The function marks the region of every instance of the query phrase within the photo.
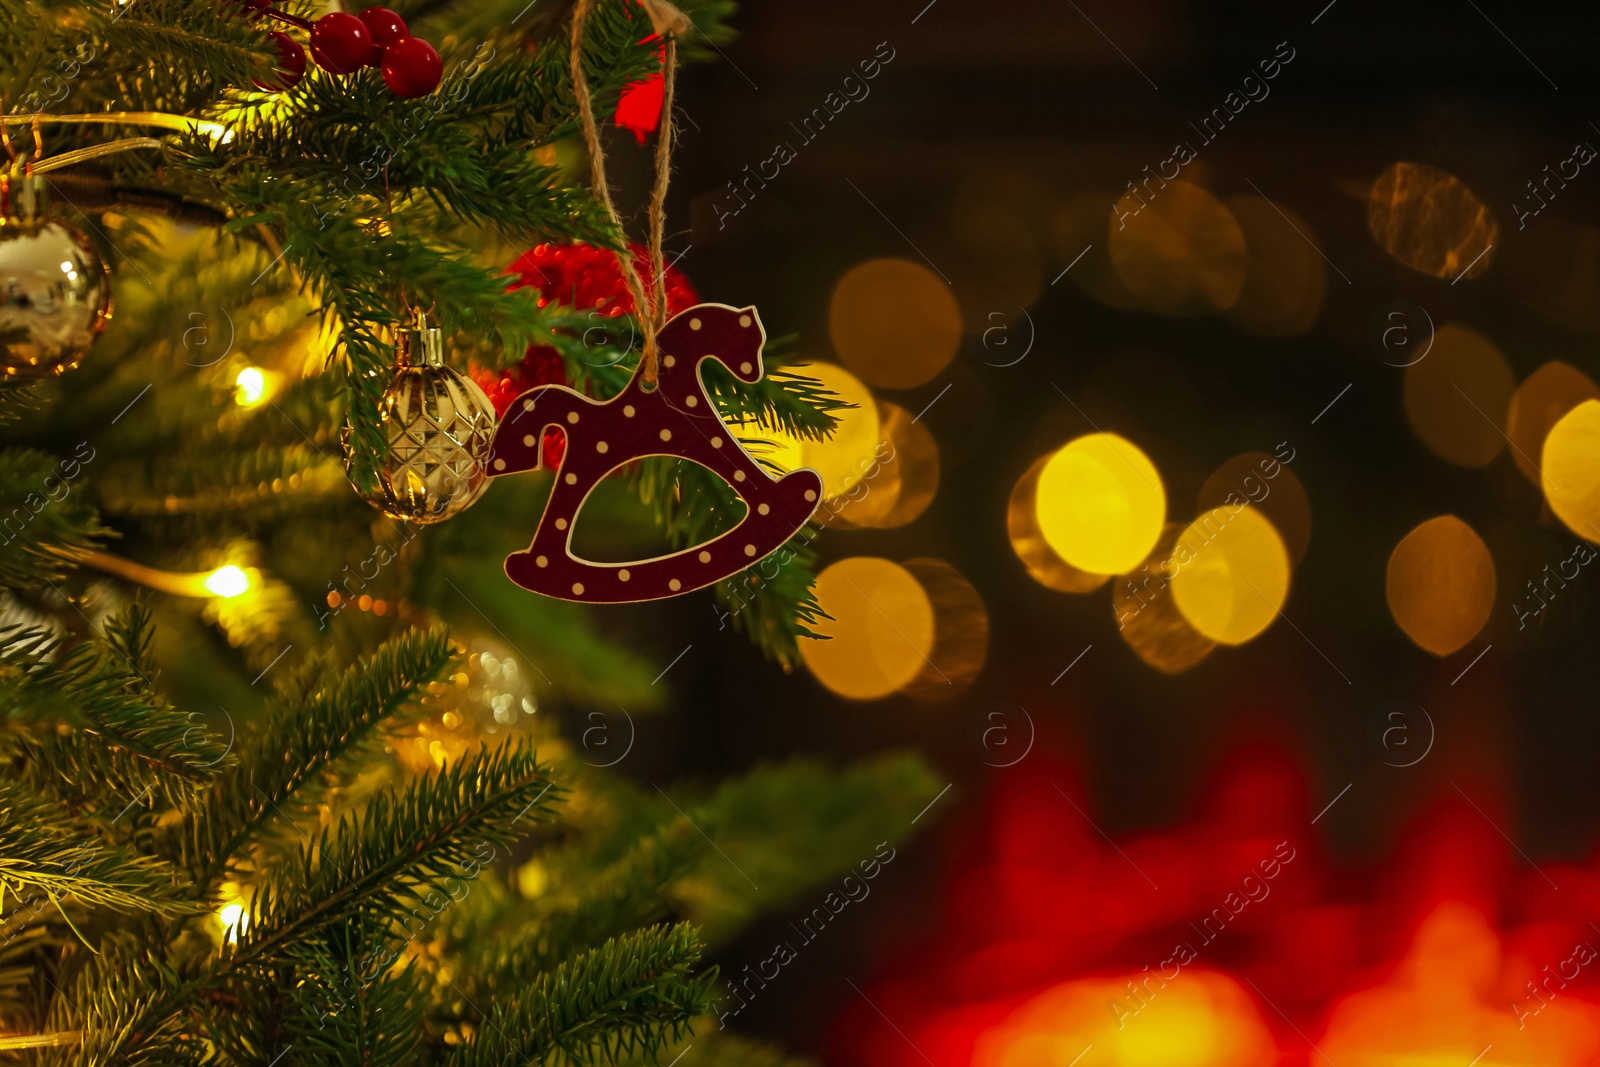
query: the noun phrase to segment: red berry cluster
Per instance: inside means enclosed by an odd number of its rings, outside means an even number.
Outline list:
[[[369,7],[358,16],[336,11],[312,22],[277,10],[270,0],[235,0],[255,17],[269,17],[309,31],[311,56],[324,70],[336,75],[351,75],[366,67],[379,67],[386,84],[398,97],[413,98],[427,95],[439,85],[443,64],[436,49],[425,40],[411,36],[402,16],[384,7]],[[271,82],[255,81],[257,87],[274,92],[291,88],[302,79],[307,65],[305,50],[292,36],[276,29],[269,34],[280,56],[275,78]]]

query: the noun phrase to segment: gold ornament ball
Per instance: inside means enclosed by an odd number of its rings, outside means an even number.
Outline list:
[[[59,374],[78,365],[112,314],[109,270],[84,234],[58,220],[46,218],[43,178],[21,179],[0,182],[0,380],[37,379]]]
[[[392,518],[423,524],[441,522],[464,511],[479,498],[488,485],[487,461],[497,420],[492,402],[475,382],[443,364],[442,332],[436,328],[403,331],[398,349],[398,366],[380,401],[380,415],[386,446],[380,465],[377,492],[361,494],[365,500]],[[349,426],[344,433],[346,474],[351,470]]]

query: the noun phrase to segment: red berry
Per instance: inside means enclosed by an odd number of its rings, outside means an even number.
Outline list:
[[[307,62],[305,52],[293,38],[281,31],[271,31],[269,35],[278,52],[278,61],[273,77],[268,80],[252,79],[258,88],[268,91],[283,91],[294,87],[303,77]]]
[[[403,18],[395,12],[385,7],[375,6],[362,11],[358,16],[367,28],[373,43],[381,48],[385,48],[409,37],[409,31]]]
[[[401,98],[413,98],[423,96],[433,91],[439,84],[442,72],[442,62],[434,47],[421,38],[409,37],[384,49],[381,67],[383,78],[390,89]]]
[[[353,74],[373,61],[377,50],[365,24],[354,15],[336,12],[323,16],[314,23],[310,36],[312,56],[321,67],[333,74]]]

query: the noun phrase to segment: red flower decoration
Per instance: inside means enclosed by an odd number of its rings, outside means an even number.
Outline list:
[[[539,244],[514,262],[507,272],[517,276],[510,289],[533,287],[539,291],[539,306],[557,303],[577,310],[590,309],[596,318],[614,318],[637,310],[613,251],[584,244],[559,245]],[[532,387],[548,384],[568,384],[561,355],[555,348],[545,345],[530,345],[520,365],[500,370],[474,369],[473,377],[491,399],[499,416],[503,416],[514,399]],[[669,316],[701,302],[699,296],[684,276],[669,264],[665,271],[665,293]],[[543,465],[552,469],[560,464],[566,442],[552,431],[542,441]],[[635,268],[650,293],[654,289],[648,250],[630,243]]]
[[[643,145],[649,135],[658,130],[663,109],[665,90],[664,73],[659,69],[642,80],[627,84],[622,88],[614,118],[616,125],[633,133],[638,143]],[[665,63],[665,45],[656,51],[658,63]],[[653,33],[640,43],[647,43],[659,38]]]

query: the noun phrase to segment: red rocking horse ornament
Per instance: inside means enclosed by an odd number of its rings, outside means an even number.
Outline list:
[[[493,435],[488,471],[493,477],[541,467],[541,442],[546,428],[559,429],[567,439],[554,486],[529,548],[506,557],[505,570],[512,581],[526,589],[559,599],[597,603],[624,603],[666,598],[730,578],[775,551],[804,526],[821,502],[822,482],[816,471],[801,469],[775,480],[750,456],[723,423],[700,377],[700,363],[714,358],[744,383],[760,381],[765,331],[753,307],[738,309],[720,304],[701,304],[677,314],[658,332],[659,374],[655,389],[647,389],[639,372],[617,396],[602,403],[561,385],[538,386],[515,399]],[[625,563],[602,563],[579,559],[570,552],[575,519],[589,494],[607,473],[648,455],[696,461],[725,479],[747,507],[738,526],[703,544],[652,559]]]

